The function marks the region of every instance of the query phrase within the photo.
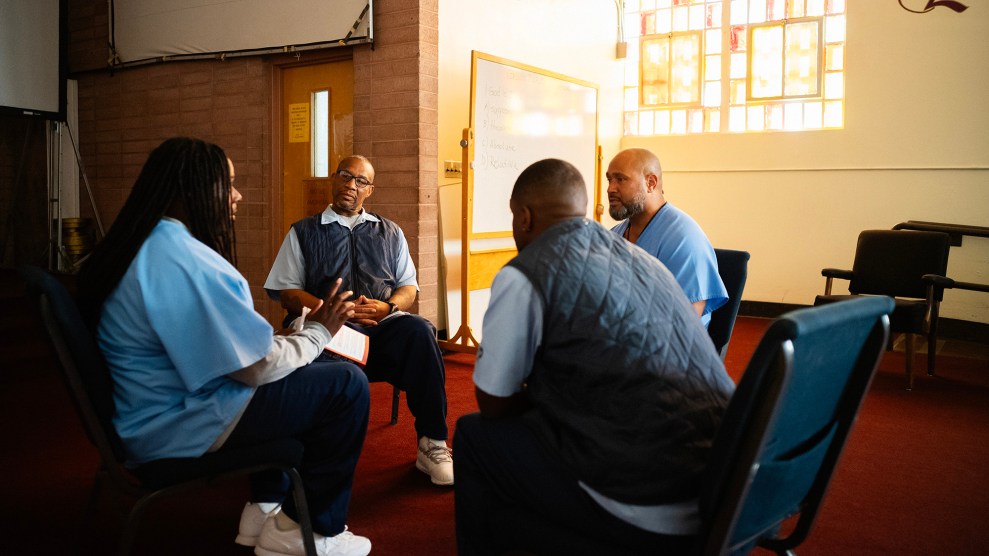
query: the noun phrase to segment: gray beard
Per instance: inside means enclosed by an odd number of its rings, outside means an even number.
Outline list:
[[[645,199],[645,193],[640,193],[634,197],[631,201],[622,204],[621,206],[613,208],[609,207],[609,213],[612,218],[617,221],[621,221],[644,211]]]

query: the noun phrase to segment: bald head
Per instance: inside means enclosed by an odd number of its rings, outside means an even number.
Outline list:
[[[636,170],[643,175],[653,174],[661,178],[662,172],[660,161],[656,155],[647,149],[637,148],[630,148],[619,152],[612,160],[612,164],[620,164],[627,168]]]
[[[373,171],[373,166],[369,159],[363,155],[357,154],[353,154],[343,158],[338,165],[337,170],[346,169],[349,164],[354,163],[362,163],[366,166]]]
[[[561,221],[584,216],[587,210],[587,195],[585,183],[579,171],[570,163],[557,159],[544,159],[529,166],[518,176],[512,192],[510,204],[513,215],[513,233],[519,251],[547,228]]]

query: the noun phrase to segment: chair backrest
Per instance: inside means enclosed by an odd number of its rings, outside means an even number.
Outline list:
[[[921,277],[926,274],[946,275],[951,236],[942,232],[895,230],[865,230],[859,236],[853,266],[853,277],[849,284],[849,291],[854,294],[876,294],[896,297],[923,298],[927,297],[927,288]],[[941,301],[942,291],[938,289],[936,294]]]
[[[63,283],[53,275],[39,268],[29,266],[18,269],[27,284],[28,289],[38,302],[39,312],[58,361],[60,369],[88,436],[99,451],[105,465],[112,474],[114,469],[121,465],[125,457],[123,445],[112,423],[114,410],[112,378],[94,336],[86,324],[72,295]]]
[[[699,503],[703,528],[698,553],[719,554],[760,544],[774,550],[793,548],[806,538],[887,341],[889,330],[888,316],[895,306],[891,298],[876,296],[794,311],[775,319],[762,338],[730,402],[716,438]],[[785,518],[800,513],[795,530],[785,539],[772,539],[777,527]]]
[[[719,274],[726,288],[728,295],[728,300],[726,304],[712,312],[708,328],[708,332],[720,356],[724,360],[728,345],[738,312],[744,287],[747,277],[747,264],[750,257],[749,252],[716,248],[715,252],[717,260]]]

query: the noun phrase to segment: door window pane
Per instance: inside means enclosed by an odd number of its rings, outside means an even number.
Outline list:
[[[329,177],[330,144],[329,111],[329,90],[321,90],[312,93],[312,136],[311,140],[312,150],[312,177]]]

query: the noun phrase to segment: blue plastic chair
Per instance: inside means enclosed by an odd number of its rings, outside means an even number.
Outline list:
[[[703,486],[698,499],[701,527],[689,554],[702,555],[745,554],[758,545],[784,555],[806,540],[889,336],[889,316],[895,306],[891,298],[876,296],[794,311],[775,319],[759,343],[729,403],[713,443],[708,464],[698,482]],[[586,554],[632,555],[657,553],[653,546],[603,544],[581,531],[567,529],[549,516],[525,510],[495,517],[495,527],[504,533],[506,544],[525,553],[581,555]],[[780,523],[797,515],[794,530],[784,538],[777,538]],[[556,539],[547,547],[544,538]]]
[[[716,439],[699,504],[703,526],[697,554],[714,555],[745,553],[757,545],[780,554],[788,554],[807,538],[889,336],[889,317],[895,305],[889,297],[862,297],[825,306],[797,310],[777,318],[769,327],[753,355],[724,416]],[[781,523],[792,518],[785,537],[777,537]]]

